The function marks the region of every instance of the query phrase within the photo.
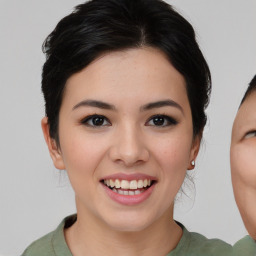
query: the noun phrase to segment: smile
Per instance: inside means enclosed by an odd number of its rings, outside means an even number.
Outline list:
[[[157,182],[157,178],[142,174],[138,174],[126,175],[121,173],[113,175],[104,178],[100,182],[106,193],[111,199],[120,204],[129,206],[138,204],[142,203],[148,199],[152,193],[154,189]]]
[[[106,179],[102,181],[104,182],[103,183],[114,192],[119,194],[122,195],[128,195],[132,196],[134,195],[138,195],[142,193],[147,189],[150,187],[153,182],[153,181],[149,179],[131,180],[132,181],[127,180],[123,180],[115,179],[116,180],[110,179]]]

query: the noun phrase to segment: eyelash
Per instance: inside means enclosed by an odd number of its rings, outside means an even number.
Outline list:
[[[157,114],[159,115],[155,115],[151,117],[150,118],[146,123],[148,127],[149,126],[164,127],[175,125],[179,124],[178,123],[177,120],[176,120],[173,118],[169,116],[165,115]],[[158,125],[154,124],[150,125],[149,122],[152,121],[154,122],[154,118],[157,122],[157,118],[159,122],[159,119],[162,119],[164,121],[164,125],[162,124],[163,125]]]
[[[256,137],[256,130],[252,131],[250,131],[245,134],[245,138],[247,139],[248,138]]]
[[[171,126],[178,124],[177,120],[169,116],[165,115],[158,114],[149,118],[146,122],[146,126],[164,127]],[[89,127],[99,128],[105,126],[111,126],[111,124],[110,122],[105,116],[101,115],[94,114],[94,115],[87,116],[87,117],[81,120],[81,124],[85,125]],[[151,120],[153,122],[160,122],[160,124],[158,126],[156,123],[150,124]],[[98,125],[94,123],[98,119],[99,122],[100,120],[100,124]]]
[[[100,115],[95,114],[93,115],[88,116],[81,121],[81,123],[87,126],[92,127],[96,127],[94,128],[98,127],[107,126],[111,126],[111,125],[110,121],[105,117],[106,116]],[[96,118],[103,120],[103,124],[99,125],[96,125],[92,123],[91,124],[88,122],[93,122],[94,119],[96,122]],[[104,124],[106,122],[109,124]]]

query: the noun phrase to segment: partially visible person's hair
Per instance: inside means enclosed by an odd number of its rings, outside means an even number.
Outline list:
[[[249,84],[249,85],[240,104],[240,106],[241,106],[248,96],[254,91],[256,91],[256,75],[255,75]]]
[[[50,129],[50,136],[59,143],[58,132],[58,122],[59,112],[67,79],[75,73],[80,71],[103,54],[109,52],[129,49],[132,48],[153,47],[160,50],[166,55],[170,62],[183,76],[186,82],[186,89],[192,113],[194,135],[201,134],[207,119],[205,111],[209,101],[209,96],[211,89],[211,75],[207,64],[197,44],[194,30],[190,23],[179,14],[169,5],[163,1],[159,0],[92,0],[76,7],[72,13],[61,20],[56,27],[46,39],[43,45],[43,52],[46,53],[46,61],[43,67],[42,78],[42,90],[44,95],[46,112]]]

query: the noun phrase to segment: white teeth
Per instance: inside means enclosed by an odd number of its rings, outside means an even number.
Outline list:
[[[116,188],[120,188],[121,186],[120,187],[120,182],[117,178],[115,181],[115,186]]]
[[[139,190],[135,190],[134,194],[135,192],[135,196],[136,195],[140,194],[142,192]]]
[[[144,189],[142,190],[133,190],[135,191],[129,190],[125,190],[117,189],[113,188],[112,191],[119,194],[124,195],[129,195],[134,196],[132,195],[137,195],[145,191]]]
[[[143,188],[144,187],[144,183],[143,180],[139,180],[137,183],[137,188]]]
[[[137,189],[137,181],[136,180],[132,180],[131,182],[130,180],[130,184],[129,188],[132,189]]]
[[[122,190],[117,190],[118,194],[119,194],[123,195],[124,193],[124,191]]]
[[[130,190],[129,190],[128,194],[131,195],[135,195],[135,192]]]
[[[129,181],[125,180],[122,180],[120,185],[122,189],[129,189],[130,188],[130,184]]]
[[[106,179],[105,181],[104,179],[104,184],[113,189],[117,190],[117,192],[118,192],[120,188],[124,190],[132,190],[137,191],[137,190],[141,192],[142,191],[137,189],[142,189],[151,185],[152,184],[152,180],[148,179],[140,180],[130,180],[132,181],[125,180],[121,180],[121,181],[118,179],[112,180],[114,179]]]
[[[114,187],[115,186],[115,182],[111,179],[110,180],[110,187]]]

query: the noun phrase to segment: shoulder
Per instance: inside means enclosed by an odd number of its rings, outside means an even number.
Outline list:
[[[218,256],[222,255],[224,256],[231,255],[232,250],[232,246],[229,244],[221,240],[216,238],[210,239],[200,234],[193,232],[189,232],[190,234],[190,243],[191,251],[197,251],[195,252],[200,253],[203,255],[218,255]]]
[[[252,256],[256,255],[256,243],[250,236],[246,236],[234,244],[233,248],[234,252],[234,255],[245,255]]]
[[[182,224],[178,223],[181,227],[183,231],[183,234],[181,239],[178,245],[174,251],[172,255],[179,255],[200,256],[227,256],[232,255],[232,246],[229,244],[219,239],[209,239],[206,237],[198,233],[194,232],[189,232]]]
[[[52,232],[35,241],[26,249],[22,255],[23,256],[55,256],[52,244],[52,240],[53,234],[55,232]]]
[[[59,225],[56,230],[55,230],[39,239],[35,241],[26,249],[22,255],[23,256],[72,256],[72,255],[66,243],[64,235],[64,229],[70,227],[76,220],[76,215],[73,215],[66,217]]]

